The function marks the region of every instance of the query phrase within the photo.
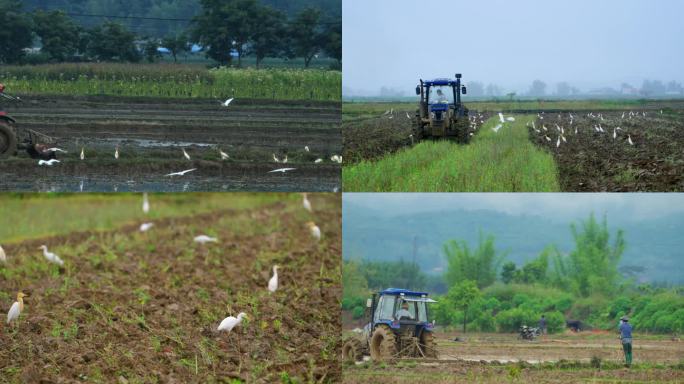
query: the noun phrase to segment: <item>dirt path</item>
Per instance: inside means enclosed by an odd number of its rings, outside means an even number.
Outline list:
[[[341,250],[340,203],[338,195],[316,194],[309,197],[316,208],[313,215],[324,235],[320,244],[313,243],[304,223],[312,218],[301,208],[301,200],[290,200],[247,211],[236,212],[229,209],[208,214],[160,220],[148,233],[138,233],[136,224],[105,233],[81,233],[29,241],[5,247],[12,261],[0,269],[0,296],[3,309],[11,303],[13,293],[21,289],[30,294],[17,329],[0,326],[0,377],[12,383],[29,382],[117,381],[122,382],[211,382],[233,378],[260,383],[279,381],[284,375],[302,381],[337,382],[340,376],[338,357],[340,324],[338,304],[340,299],[339,256]],[[248,320],[232,334],[216,333],[217,325],[223,317],[245,311]],[[63,269],[46,264],[36,249],[38,244],[46,244],[66,261]],[[265,286],[273,264],[280,265],[280,289],[270,295]],[[219,244],[203,246],[192,243],[192,236],[206,232],[219,238]]]

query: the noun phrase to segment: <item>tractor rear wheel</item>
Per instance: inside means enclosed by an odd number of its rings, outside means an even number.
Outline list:
[[[356,338],[351,338],[345,342],[342,348],[343,362],[352,362],[361,361],[363,358],[363,345],[362,341]]]
[[[436,345],[433,332],[422,331],[420,346],[422,351],[426,358],[438,358],[437,352]]]
[[[393,359],[397,355],[396,344],[396,338],[393,332],[385,325],[380,325],[374,330],[370,343],[370,352],[371,356],[374,361],[388,361]]]
[[[17,151],[17,139],[14,131],[10,125],[6,122],[0,120],[0,158],[8,157],[14,155]]]

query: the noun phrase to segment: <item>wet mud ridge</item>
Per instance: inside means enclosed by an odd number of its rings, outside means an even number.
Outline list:
[[[0,290],[3,294],[20,290],[30,293],[17,328],[0,325],[0,372],[3,379],[11,383],[34,382],[134,382],[197,383],[227,381],[232,378],[258,383],[280,382],[284,376],[303,382],[338,382],[341,376],[339,361],[340,331],[339,303],[341,296],[339,257],[341,249],[340,204],[336,195],[309,195],[315,208],[313,216],[324,236],[319,243],[314,242],[305,224],[311,218],[301,207],[301,200],[290,200],[247,211],[222,211],[188,217],[159,220],[149,232],[139,233],[135,224],[107,232],[88,232],[28,241],[4,246],[12,261],[1,269]],[[219,333],[215,330],[222,318],[245,311],[247,319],[231,333]],[[65,261],[64,268],[46,264],[36,247],[45,243]],[[274,264],[279,265],[279,289],[271,295],[266,288]],[[219,238],[219,244],[193,244],[192,237],[206,232]],[[11,299],[3,296],[3,304]]]

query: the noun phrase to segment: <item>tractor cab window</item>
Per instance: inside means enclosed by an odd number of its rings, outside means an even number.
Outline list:
[[[449,86],[431,86],[429,94],[429,100],[430,104],[443,104],[447,103],[452,104],[453,102],[453,89]]]
[[[415,321],[422,322],[427,322],[426,305],[424,302],[412,301],[401,301],[400,306],[404,304],[408,305],[407,309],[410,314],[410,318]]]
[[[380,296],[375,315],[375,321],[386,320],[392,320],[394,316],[394,312],[395,296],[385,295]]]
[[[422,302],[416,304],[418,304],[418,321],[422,322],[426,322],[428,321],[427,318],[426,303]]]

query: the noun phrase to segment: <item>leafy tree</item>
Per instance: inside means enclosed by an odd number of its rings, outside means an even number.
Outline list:
[[[568,285],[581,296],[586,297],[594,293],[611,294],[616,289],[620,276],[617,267],[625,247],[624,234],[622,230],[618,230],[612,246],[609,244],[610,234],[605,216],[600,224],[592,213],[588,219],[581,223],[581,228],[574,224],[570,225],[576,248],[566,257],[556,254],[554,261],[555,265],[554,278],[555,283],[561,287]]]
[[[81,29],[77,24],[62,11],[54,10],[56,11],[46,12],[40,10],[35,12],[33,16],[34,26],[34,31],[40,38],[42,43],[42,47],[41,51],[47,54],[51,59],[59,61],[64,61],[75,54],[78,50],[79,46],[79,37]]]
[[[501,277],[502,281],[506,284],[513,282],[516,276],[517,268],[516,264],[511,261],[507,261],[509,262],[504,263],[502,267]]]
[[[546,93],[546,83],[540,80],[534,80],[532,84],[528,93],[531,96],[544,96]]]
[[[323,46],[325,36],[319,31],[319,25],[321,18],[321,12],[315,8],[306,8],[299,13],[291,24],[289,33],[291,40],[290,57],[303,57],[305,62],[305,67],[308,68],[312,59],[319,53]]]
[[[551,247],[547,247],[536,259],[529,261],[525,264],[516,278],[516,282],[532,284],[537,283],[544,283],[546,280],[550,254],[556,250]]]
[[[464,280],[456,285],[452,286],[447,294],[447,300],[456,307],[463,311],[463,332],[466,333],[467,315],[469,306],[478,299],[480,298],[481,294],[475,281],[471,280]]]
[[[448,267],[445,276],[448,285],[451,286],[458,284],[461,280],[474,280],[479,288],[483,288],[492,284],[496,279],[497,270],[505,255],[503,254],[498,254],[494,246],[494,237],[491,235],[485,237],[480,233],[478,248],[472,253],[466,241],[461,241],[451,240],[443,245],[443,251],[448,263]]]
[[[134,43],[135,35],[120,24],[108,21],[92,30],[90,36],[88,47],[89,54],[98,60],[105,61],[139,62],[141,57]]]
[[[347,261],[343,263],[342,283],[343,289],[343,299],[352,300],[359,297],[365,297],[368,293],[368,284],[365,278],[359,263],[355,261]]]
[[[32,42],[31,30],[32,26],[31,20],[28,15],[22,12],[22,2],[18,0],[0,0],[0,63],[14,63],[19,61],[24,54],[23,49],[31,46]]]
[[[342,57],[342,26],[341,22],[330,24],[323,34],[324,36],[323,49],[328,56],[337,60],[339,66],[341,67]]]
[[[370,289],[377,290],[392,287],[397,287],[416,290],[424,287],[426,279],[425,275],[417,264],[406,262],[401,260],[397,262],[364,262],[361,267]]]
[[[252,39],[251,50],[247,53],[253,53],[256,58],[256,67],[259,68],[261,61],[267,57],[276,57],[280,55],[283,50],[283,45],[287,31],[283,21],[285,17],[283,13],[267,7],[261,7],[258,11],[259,15],[258,18],[261,24],[254,32]]]
[[[147,61],[151,63],[162,57],[161,53],[158,51],[159,43],[155,39],[151,39],[146,42],[144,49],[144,55]]]
[[[177,56],[182,53],[189,51],[190,47],[187,37],[183,34],[179,34],[175,36],[170,36],[163,39],[161,43],[163,47],[169,50],[176,64],[177,60]]]

